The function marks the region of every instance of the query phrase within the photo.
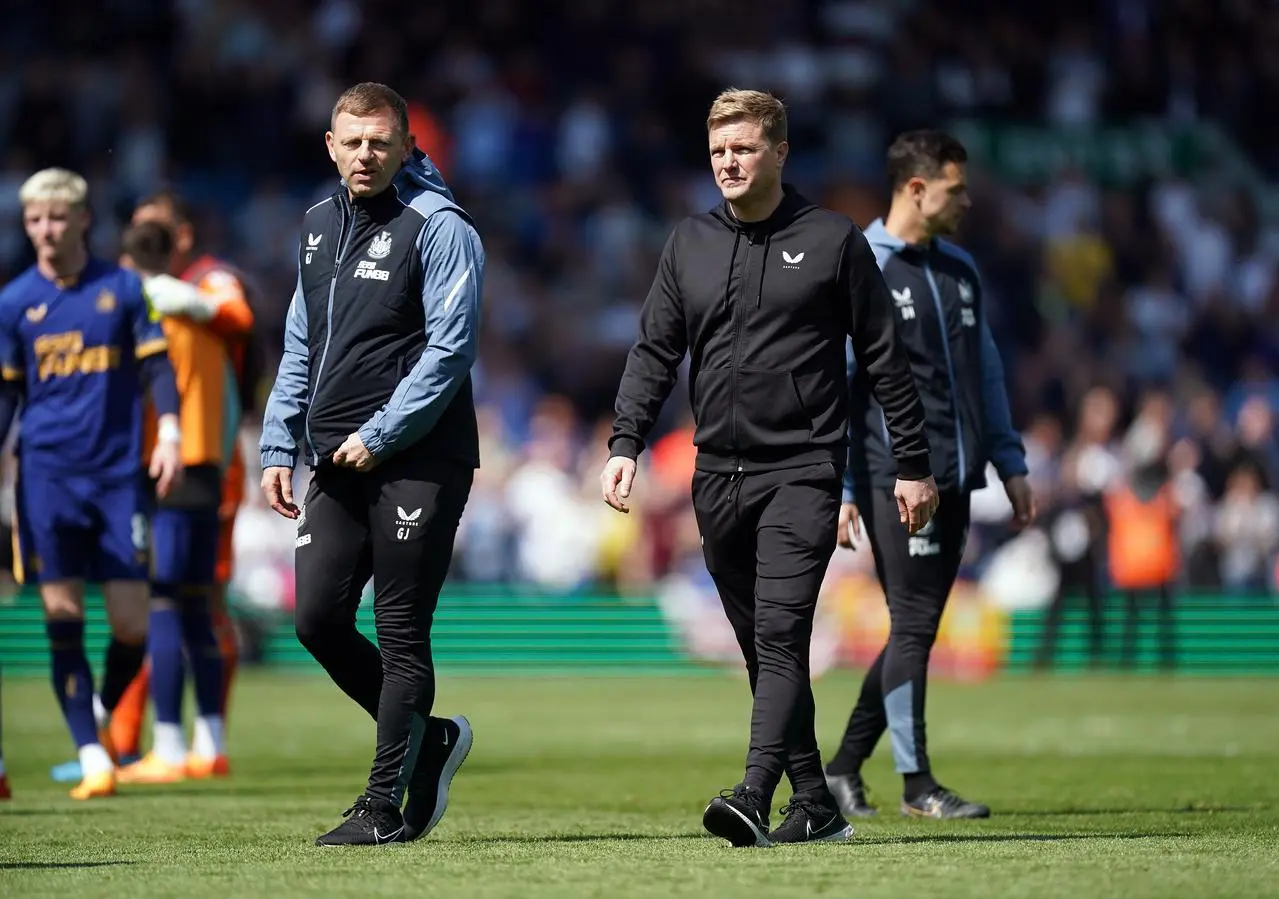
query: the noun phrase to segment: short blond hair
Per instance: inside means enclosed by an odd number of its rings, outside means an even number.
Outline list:
[[[720,93],[711,106],[707,121],[708,131],[720,125],[739,120],[745,120],[757,123],[771,144],[776,145],[787,140],[787,116],[785,106],[782,101],[770,93],[764,91],[730,88]]]
[[[30,176],[21,186],[19,192],[19,199],[22,206],[37,202],[64,202],[73,207],[85,207],[87,203],[88,189],[86,180],[80,175],[68,169],[54,167],[41,170]]]

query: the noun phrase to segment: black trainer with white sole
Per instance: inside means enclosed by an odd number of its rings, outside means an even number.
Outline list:
[[[740,784],[731,790],[724,790],[708,804],[704,811],[703,824],[707,831],[730,842],[735,847],[767,847],[771,845],[769,837],[768,798],[759,789],[744,784]]]
[[[456,716],[452,719],[428,718],[415,754],[414,766],[407,785],[408,798],[404,808],[405,839],[414,840],[427,835],[436,827],[447,809],[451,782],[468,755],[473,743],[473,731],[466,716]]]
[[[780,811],[784,816],[784,822],[768,836],[774,844],[788,844],[810,842],[837,842],[849,840],[855,831],[837,808],[833,797],[804,794],[795,794],[789,803]]]
[[[404,841],[405,824],[400,811],[392,802],[362,794],[349,809],[343,812],[345,820],[334,829],[316,839],[315,845],[322,846],[380,845]]]

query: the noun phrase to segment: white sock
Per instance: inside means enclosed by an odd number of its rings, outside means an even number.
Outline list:
[[[212,759],[224,754],[223,718],[219,715],[197,716],[194,726],[192,753],[199,758]]]
[[[84,746],[79,749],[78,753],[83,777],[87,777],[111,770],[114,766],[109,755],[101,744],[95,742]]]
[[[156,721],[154,725],[154,737],[152,751],[162,760],[173,765],[180,765],[185,762],[187,751],[186,743],[181,724],[165,723]]]
[[[98,728],[105,728],[109,722],[109,714],[102,702],[99,695],[95,693],[93,697],[93,706],[95,721]]]

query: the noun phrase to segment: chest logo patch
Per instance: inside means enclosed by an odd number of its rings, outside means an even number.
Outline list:
[[[370,259],[384,259],[391,253],[392,239],[390,233],[384,230],[370,242],[367,254]]]

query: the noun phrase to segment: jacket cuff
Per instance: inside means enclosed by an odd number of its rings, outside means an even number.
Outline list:
[[[371,422],[367,422],[358,429],[357,433],[366,450],[375,458],[381,458],[386,452],[386,445],[377,428],[373,426]]]
[[[906,457],[897,460],[898,476],[901,480],[917,481],[927,479],[932,474],[927,453],[915,456]]]
[[[1002,482],[1006,482],[1013,477],[1022,476],[1027,476],[1029,473],[1028,467],[1024,458],[1019,457],[1014,460],[1005,460],[1002,464],[996,463],[996,469]]]
[[[296,452],[290,452],[286,450],[276,449],[265,449],[261,451],[261,467],[264,469],[271,467],[282,467],[293,469],[296,464]]]
[[[623,457],[633,460],[637,460],[643,448],[642,442],[634,438],[625,436],[615,436],[610,439],[609,444],[610,457]]]

